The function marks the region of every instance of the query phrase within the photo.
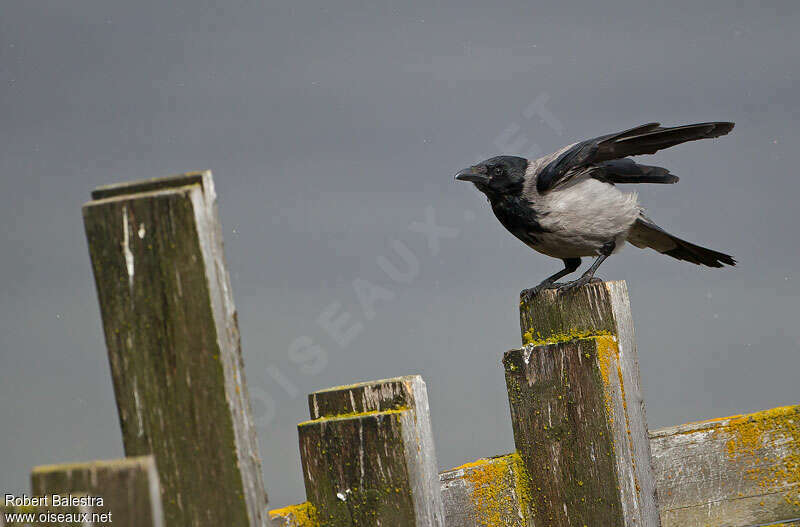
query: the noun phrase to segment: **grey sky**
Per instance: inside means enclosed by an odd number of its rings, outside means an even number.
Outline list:
[[[730,271],[704,269],[629,247],[602,265],[601,277],[629,281],[649,423],[654,427],[798,402],[800,277],[797,272],[800,181],[797,174],[800,5],[795,2],[669,2],[659,7],[636,2],[342,2],[72,1],[5,2],[0,24],[0,292],[0,491],[25,491],[33,465],[122,456],[122,445],[79,207],[95,185],[207,168],[214,171],[250,386],[253,391],[267,487],[275,507],[304,499],[295,424],[308,416],[304,393],[339,384],[420,372],[427,381],[441,469],[513,449],[500,356],[519,343],[516,295],[562,265],[528,249],[501,228],[482,197],[469,185],[453,183],[451,174],[482,156],[552,150],[569,142],[655,120],[671,124],[732,119],[738,126],[728,137],[680,146],[649,158],[683,178],[678,185],[636,188],[654,220],[678,236],[734,255],[741,264]],[[339,346],[315,321],[322,311],[336,302],[364,327],[348,346]],[[303,373],[286,356],[292,341],[306,335],[327,350],[329,362],[320,372]],[[397,259],[392,247],[400,240],[419,260],[419,272],[406,285],[390,281],[377,259]],[[357,278],[390,288],[395,298],[378,304],[372,319],[365,318],[351,286]],[[424,220],[429,206],[439,223],[459,230],[434,253],[409,225]],[[548,114],[525,111],[539,97]],[[292,383],[284,388],[275,380],[276,371]]]

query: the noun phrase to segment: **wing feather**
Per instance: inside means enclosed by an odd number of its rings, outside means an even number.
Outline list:
[[[542,169],[537,178],[537,191],[541,193],[553,189],[568,176],[569,172],[577,168],[634,155],[650,154],[685,142],[722,136],[730,132],[735,124],[731,122],[709,122],[665,128],[658,123],[650,123],[619,132],[598,137],[577,143]]]

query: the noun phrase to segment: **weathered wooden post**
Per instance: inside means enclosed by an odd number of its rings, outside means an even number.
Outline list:
[[[160,527],[164,525],[159,481],[153,456],[143,456],[116,460],[42,466],[35,468],[32,473],[32,495],[37,496],[47,496],[55,494],[63,496],[72,496],[83,495],[90,498],[101,497],[104,505],[96,507],[98,514],[109,514],[107,522],[94,522],[98,524],[107,523],[120,527]]]
[[[656,472],[664,527],[701,527],[706,526],[747,527],[755,525],[800,525],[800,406],[787,406],[750,414],[686,424],[657,431],[652,434],[651,444]]]
[[[629,302],[624,282],[592,283],[567,294],[545,291],[534,297],[522,294],[520,310],[524,348],[506,352],[504,359],[516,448],[530,477],[532,492],[528,513],[532,525],[565,526],[599,525],[610,526],[637,525],[647,527],[660,525],[650,451]]]
[[[333,527],[358,526],[443,527],[443,510],[425,384],[418,375],[328,389],[313,393],[308,397],[312,420],[298,424],[301,454],[307,497],[314,509],[318,524]]]
[[[265,502],[261,466],[245,381],[235,309],[225,263],[213,181],[209,171],[98,188],[83,209],[86,232],[96,282],[126,456],[154,455],[161,483],[165,518],[167,526],[261,526]]]

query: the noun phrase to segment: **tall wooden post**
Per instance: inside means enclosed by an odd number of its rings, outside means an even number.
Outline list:
[[[103,499],[103,507],[96,507],[99,514],[109,514],[107,523],[120,527],[160,527],[164,525],[159,482],[154,460],[152,455],[118,460],[44,466],[36,467],[31,474],[33,496],[43,496],[57,494],[63,496],[76,496],[80,494],[90,498],[99,497]]]
[[[96,283],[126,456],[154,454],[160,477],[165,518],[168,526],[261,526],[265,502],[261,466],[245,381],[236,316],[228,274],[225,265],[213,181],[209,171],[166,178],[99,188],[92,193],[93,200],[82,209]]]
[[[324,390],[309,395],[309,403],[312,420],[299,424],[300,447],[307,496],[316,513],[318,524],[333,527],[368,526],[375,525],[405,527],[444,527],[444,517],[425,384],[418,375]]]
[[[532,298],[523,292],[520,305],[521,326],[525,348],[507,352],[504,360],[516,447],[529,474],[533,491],[529,513],[534,524],[558,526],[607,525],[652,527],[660,524],[635,344],[627,291],[624,282],[591,284],[569,293],[546,291]]]

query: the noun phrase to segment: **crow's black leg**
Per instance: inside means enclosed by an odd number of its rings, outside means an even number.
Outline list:
[[[601,247],[599,256],[587,271],[579,278],[577,280],[565,283],[558,286],[559,291],[568,291],[587,284],[592,281],[594,273],[607,257],[611,255],[615,247],[615,242],[612,240]]]
[[[565,268],[543,280],[540,284],[530,289],[525,290],[523,294],[529,297],[534,296],[544,289],[549,289],[561,285],[556,283],[557,280],[577,270],[581,263],[581,258],[567,258],[563,260]]]

